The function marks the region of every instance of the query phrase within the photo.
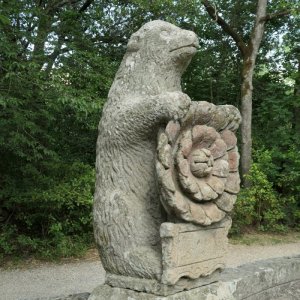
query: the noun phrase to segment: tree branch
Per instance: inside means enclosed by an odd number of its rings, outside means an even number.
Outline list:
[[[291,14],[294,10],[290,9],[288,10],[286,10],[270,14],[269,14],[264,17],[260,19],[260,22],[266,22],[276,18],[279,18],[287,16]],[[300,9],[296,10],[296,11],[300,11],[298,10]]]
[[[93,2],[95,0],[86,0],[84,4],[83,4],[79,10],[79,13],[81,13],[85,11]]]
[[[261,20],[266,17],[267,4],[267,0],[258,0],[257,7],[256,16],[254,25],[252,29],[250,40],[248,45],[251,55],[252,56],[256,57],[259,48],[261,43],[264,32],[265,24],[266,23],[261,21]]]
[[[216,7],[206,0],[201,0],[201,1],[212,20],[214,20],[217,24],[221,26],[224,32],[225,32],[232,37],[241,53],[243,57],[246,55],[247,51],[247,46],[243,39],[223,18],[219,16],[217,12]]]
[[[52,14],[56,12],[61,8],[67,5],[71,5],[72,6],[81,1],[79,0],[52,0],[51,2],[50,0],[48,4],[47,2],[47,9],[48,13]]]

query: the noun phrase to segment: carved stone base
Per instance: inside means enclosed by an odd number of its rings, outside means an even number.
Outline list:
[[[206,276],[211,274],[216,270],[225,268],[225,260],[224,258],[227,252],[228,240],[227,236],[231,223],[231,219],[227,217],[220,222],[207,227],[197,226],[192,224],[180,223],[163,223],[160,229],[160,233],[162,245],[162,262],[163,266],[162,283],[169,285],[174,285],[180,278],[185,277],[192,279],[196,279],[202,276]]]
[[[212,283],[217,281],[221,273],[217,271],[213,274],[207,277],[203,277],[193,280],[185,278],[181,278],[175,285],[168,285],[160,283],[156,280],[136,278],[131,277],[127,276],[121,276],[110,274],[106,274],[106,284],[112,287],[134,290],[134,291],[147,293],[162,296],[166,296],[174,294],[180,292],[184,290],[188,290]]]
[[[267,260],[249,264],[233,269],[225,269],[222,273],[218,275],[218,281],[210,284],[199,287],[186,291],[178,292],[174,294],[166,296],[158,296],[152,293],[139,292],[127,289],[112,287],[106,284],[98,287],[93,291],[88,300],[168,300],[240,300],[244,299],[251,300],[293,300],[300,299],[300,255],[293,257],[287,257]]]
[[[106,284],[116,287],[154,294],[161,296],[165,296],[186,290],[192,289],[215,282],[221,273],[215,270],[221,270],[225,267],[224,258],[227,251],[227,247],[228,241],[227,237],[228,231],[231,225],[231,219],[227,216],[223,221],[206,227],[185,223],[164,223],[161,225],[160,232],[162,247],[162,260],[163,270],[161,282],[154,280],[109,274],[106,275]]]
[[[224,291],[218,292],[219,289],[223,289],[223,285],[220,287],[213,285],[211,285],[194,289],[177,293],[175,295],[171,295],[164,297],[158,297],[157,295],[138,292],[126,289],[117,288],[113,288],[107,285],[103,285],[96,288],[87,300],[208,300],[210,299],[215,300],[219,299],[230,300],[236,299],[230,294],[228,287],[224,287]],[[218,297],[220,295],[225,296],[222,298],[209,298],[217,293]]]
[[[113,287],[120,288],[129,289],[140,292],[144,292],[161,296],[166,296],[186,290],[192,289],[215,282],[220,275],[219,271],[225,267],[224,258],[227,251],[227,247],[228,241],[227,237],[228,231],[231,225],[231,219],[227,216],[223,221],[206,227],[185,223],[163,223],[160,229],[160,233],[162,245],[162,259],[163,271],[161,281],[116,275],[107,273],[106,278],[106,284]]]

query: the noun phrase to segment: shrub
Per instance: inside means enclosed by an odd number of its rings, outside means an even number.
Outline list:
[[[51,179],[47,187],[34,188],[23,192],[15,191],[4,203],[4,208],[9,212],[9,216],[0,226],[0,252],[2,256],[7,255],[26,255],[35,254],[41,257],[61,257],[78,254],[91,244],[92,238],[92,203],[94,184],[94,169],[88,165],[76,162],[69,166],[62,164],[52,166],[51,171]]]
[[[251,187],[246,189],[242,189],[238,197],[234,211],[233,230],[235,233],[239,232],[249,225],[260,230],[283,231],[286,228],[279,222],[284,219],[283,204],[277,194],[272,187],[272,183],[268,181],[266,174],[260,169],[258,163],[253,163],[248,177],[251,182]]]

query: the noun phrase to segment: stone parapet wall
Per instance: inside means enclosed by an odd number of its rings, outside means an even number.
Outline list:
[[[261,261],[243,265],[237,268],[229,268],[224,270],[219,276],[216,282],[209,284],[205,281],[203,286],[171,295],[165,297],[147,293],[137,292],[127,289],[117,288],[113,288],[108,285],[103,285],[96,288],[89,297],[89,300],[123,300],[127,299],[134,300],[240,300],[244,299],[251,300],[293,300],[300,299],[300,254],[299,256],[278,258]]]

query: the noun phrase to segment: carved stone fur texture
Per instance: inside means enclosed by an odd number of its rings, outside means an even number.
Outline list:
[[[159,226],[166,220],[166,216],[160,203],[156,178],[155,163],[155,157],[158,131],[160,127],[164,127],[172,119],[181,119],[187,112],[191,102],[190,98],[181,91],[181,76],[195,53],[198,42],[196,35],[192,32],[184,30],[166,22],[160,21],[154,21],[146,24],[130,37],[126,52],[109,93],[99,126],[99,132],[97,144],[96,172],[97,176],[94,204],[94,232],[103,265],[107,272],[136,277],[159,279],[162,272],[160,239],[159,234]]]

